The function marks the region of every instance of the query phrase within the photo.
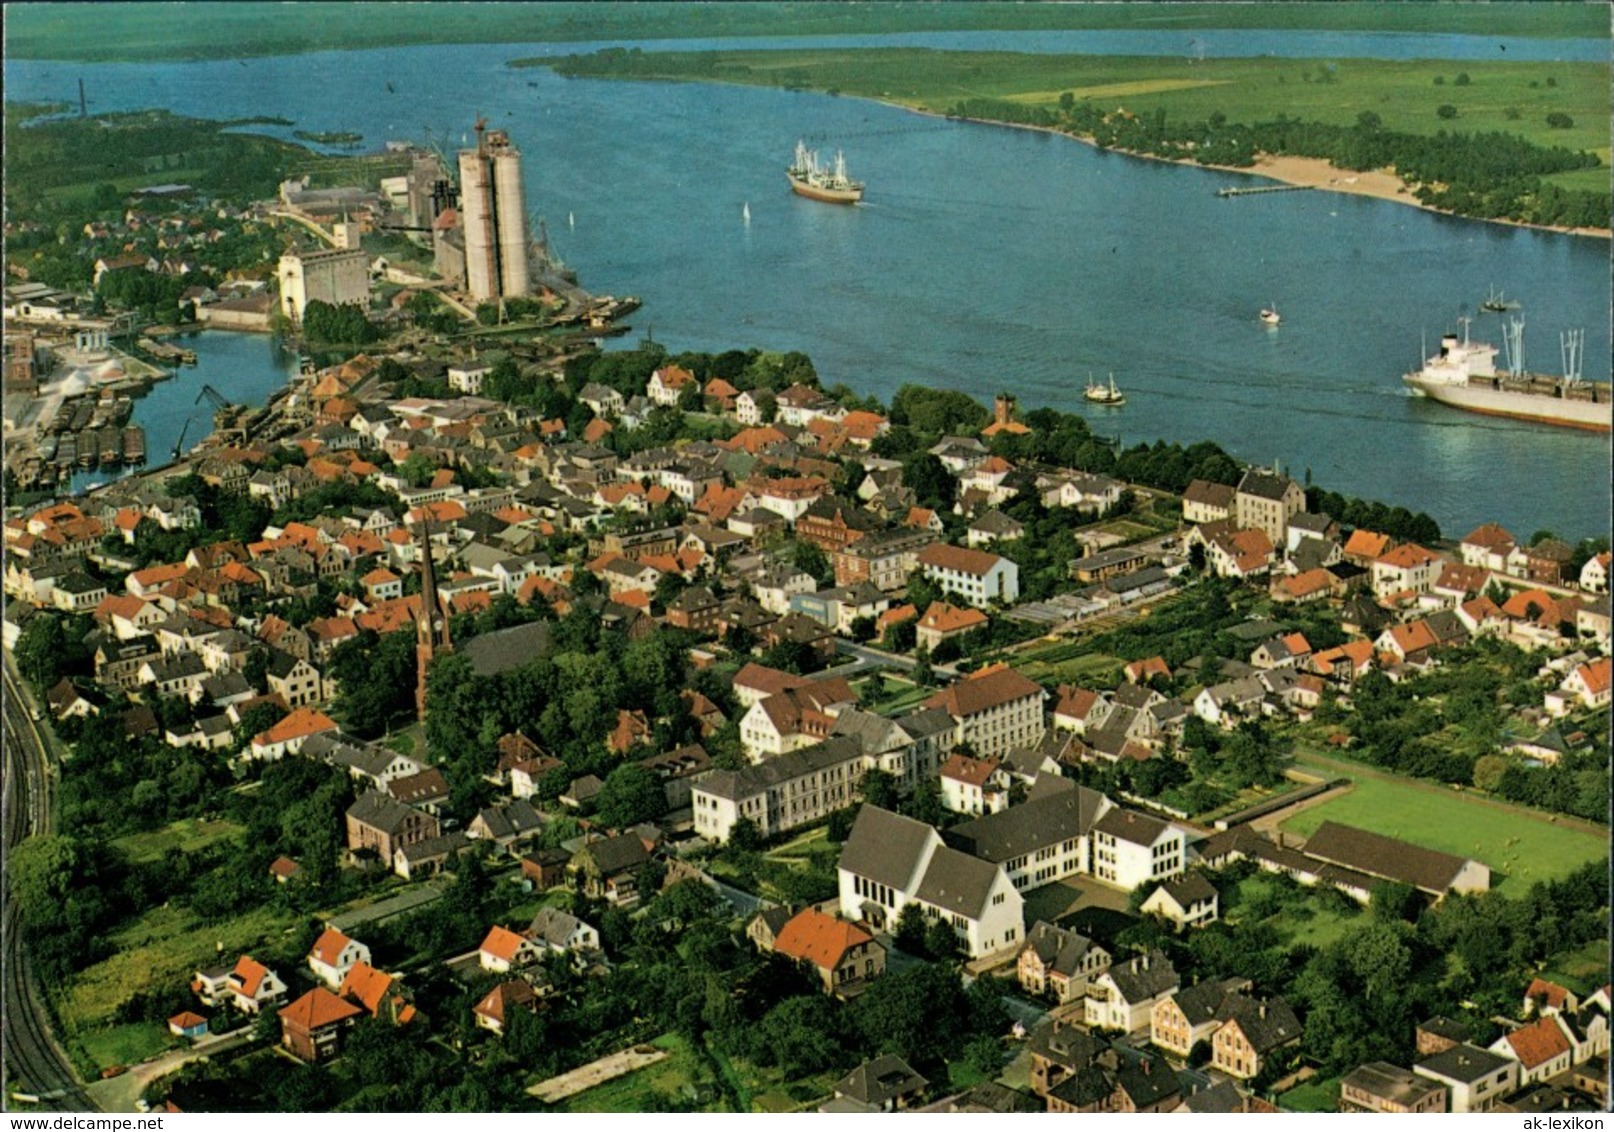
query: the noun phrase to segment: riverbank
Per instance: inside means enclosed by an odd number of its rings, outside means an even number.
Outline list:
[[[1351,171],[1338,168],[1325,159],[1283,155],[1261,154],[1252,166],[1238,167],[1161,157],[1151,154],[1099,146],[1093,139],[1056,128],[981,118],[961,118],[893,101],[871,98],[865,99],[928,117],[1026,130],[1068,138],[1091,147],[1136,158],[1222,172],[1262,176],[1293,186],[1383,199],[1452,218],[1562,234],[1603,239],[1614,239],[1614,230],[1603,228],[1576,228],[1536,224],[1501,218],[1473,217],[1434,207],[1417,199],[1402,179],[1388,170]]]

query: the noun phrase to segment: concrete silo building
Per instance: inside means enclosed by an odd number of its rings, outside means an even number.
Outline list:
[[[530,291],[528,252],[529,237],[521,172],[521,156],[504,131],[486,129],[481,120],[477,123],[477,148],[459,152],[462,215],[464,228],[466,287],[477,302],[527,295]]]

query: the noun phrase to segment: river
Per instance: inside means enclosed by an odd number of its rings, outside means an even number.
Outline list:
[[[87,65],[7,60],[10,98],[69,98],[82,75],[99,110],[159,106],[204,117],[284,115],[304,131],[360,130],[368,143],[433,134],[457,146],[479,111],[522,146],[531,209],[547,219],[553,245],[591,290],[644,297],[637,325],[673,350],[756,346],[807,351],[823,378],[888,398],[904,382],[963,389],[983,400],[1007,388],[1025,405],[1077,410],[1124,442],[1213,439],[1243,459],[1272,462],[1338,491],[1429,511],[1451,535],[1493,519],[1524,535],[1545,526],[1571,538],[1609,531],[1609,437],[1473,416],[1406,396],[1399,378],[1439,334],[1470,314],[1474,336],[1499,341],[1497,318],[1475,310],[1492,285],[1522,301],[1530,366],[1556,372],[1560,330],[1586,328],[1585,376],[1609,379],[1609,242],[1443,217],[1385,201],[1313,191],[1219,200],[1214,191],[1250,178],[1097,152],[1068,138],[925,118],[870,102],[775,90],[560,79],[546,70],[509,70],[508,58],[594,49],[589,44],[405,48],[220,62]],[[881,43],[1069,49],[1171,54],[1196,37],[1222,53],[1449,58],[1477,58],[1484,37],[1298,33],[1093,33],[880,38]],[[782,171],[798,135],[840,145],[868,193],[858,209],[820,205],[790,195]],[[1607,58],[1606,41],[1507,41],[1537,58]],[[1129,398],[1119,411],[1085,405],[1085,381],[1112,373]],[[1284,315],[1280,328],[1263,328],[1256,313],[1273,302]],[[767,43],[751,41],[678,43],[680,49]],[[238,400],[229,371],[212,383]]]
[[[213,431],[213,406],[202,391],[210,385],[232,402],[260,407],[298,371],[298,356],[282,349],[269,335],[207,330],[169,340],[195,351],[198,363],[180,367],[173,376],[156,383],[149,392],[136,400],[131,422],[145,428],[149,467],[168,461],[182,437],[187,450]],[[72,481],[73,491],[109,480],[106,471],[77,472]]]

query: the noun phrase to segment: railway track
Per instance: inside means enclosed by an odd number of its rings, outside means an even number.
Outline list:
[[[67,1112],[96,1111],[97,1107],[83,1089],[53,1033],[52,1022],[22,936],[20,911],[7,883],[1,932],[4,938],[0,972],[0,993],[3,997],[3,1022],[0,1026],[10,1093],[4,1100],[9,1109],[25,1097],[42,1109]],[[3,673],[3,741],[4,762],[3,799],[6,855],[28,836],[51,830],[50,782],[45,740],[23,706],[20,684],[7,655]]]

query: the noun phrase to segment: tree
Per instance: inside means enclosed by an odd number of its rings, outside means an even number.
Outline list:
[[[1458,110],[1453,104],[1441,104],[1436,111],[1437,117],[1446,120],[1455,119],[1458,115]]]
[[[897,810],[899,799],[897,781],[891,774],[879,769],[871,769],[864,774],[859,787],[861,798],[867,804],[891,811]]]
[[[1562,112],[1553,112],[1546,115],[1546,123],[1549,128],[1558,129],[1571,129],[1574,125],[1574,119],[1569,115]]]
[[[922,910],[918,904],[911,902],[905,905],[898,917],[894,938],[897,948],[911,955],[923,955],[926,951],[927,924]]]
[[[627,763],[612,770],[606,777],[596,799],[596,815],[603,824],[620,829],[660,817],[667,809],[664,789],[654,773],[637,763]]]
[[[1460,72],[1455,76],[1454,85],[1461,87],[1470,85],[1471,79],[1467,72]]]
[[[41,692],[55,685],[61,677],[68,653],[68,643],[62,620],[54,615],[39,614],[30,619],[20,636],[15,651],[15,657],[21,673]]]
[[[1472,774],[1472,783],[1476,788],[1491,793],[1497,792],[1503,777],[1511,764],[1504,756],[1492,754],[1482,756],[1475,761]]]
[[[956,957],[959,951],[959,940],[953,925],[946,919],[939,917],[930,922],[925,930],[924,941],[924,949],[934,958],[944,960]]]
[[[729,846],[736,850],[744,852],[753,852],[761,848],[763,840],[760,830],[755,821],[747,817],[741,817],[732,826],[728,842]]]

